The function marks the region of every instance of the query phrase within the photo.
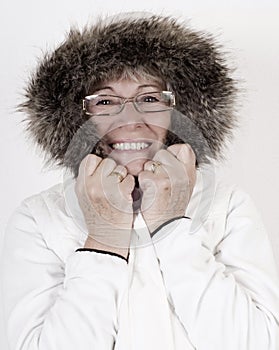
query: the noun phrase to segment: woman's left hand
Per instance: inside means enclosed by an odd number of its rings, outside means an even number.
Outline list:
[[[184,216],[188,204],[196,181],[196,167],[195,169],[196,158],[191,146],[187,144],[176,144],[167,148],[167,150],[159,150],[151,161],[147,161],[144,166],[144,170],[138,176],[140,188],[143,192],[141,207],[141,211],[145,221],[151,233],[164,223],[174,218]]]

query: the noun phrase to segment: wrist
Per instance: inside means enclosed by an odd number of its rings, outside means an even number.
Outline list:
[[[129,248],[127,247],[121,248],[123,247],[116,247],[107,245],[103,243],[97,241],[93,238],[88,236],[87,240],[85,241],[84,248],[91,249],[99,250],[101,251],[105,251],[109,253],[113,253],[121,256],[127,259],[129,254]]]
[[[148,227],[151,237],[153,237],[156,233],[170,224],[176,221],[180,220],[184,218],[185,219],[189,219],[191,218],[184,215],[180,215],[180,216],[173,217],[165,220],[161,222],[158,222],[154,225],[150,227],[148,225]]]

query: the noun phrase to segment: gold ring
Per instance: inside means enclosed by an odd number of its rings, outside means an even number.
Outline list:
[[[116,176],[118,179],[119,184],[124,178],[124,177],[120,172],[114,171],[109,175],[112,176]]]
[[[151,169],[150,169],[152,173],[155,173],[156,169],[160,166],[161,166],[161,163],[157,161],[153,161],[151,165]]]

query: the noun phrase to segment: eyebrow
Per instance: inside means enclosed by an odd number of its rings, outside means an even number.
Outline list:
[[[105,87],[100,87],[96,89],[94,89],[94,93],[99,91],[102,90],[108,89],[113,90],[110,86],[103,86]]]
[[[159,88],[159,85],[155,84],[143,84],[139,86],[138,85],[137,91],[144,88],[149,87]],[[110,86],[101,86],[96,89],[94,89],[94,93],[95,93],[99,91],[108,89],[112,91],[115,90]]]
[[[142,84],[144,85],[140,85],[138,88],[138,89],[148,87],[153,87],[157,88],[160,86],[157,84]]]

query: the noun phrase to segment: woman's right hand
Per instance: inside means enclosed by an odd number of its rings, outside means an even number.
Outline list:
[[[88,237],[84,247],[88,248],[99,249],[119,254],[127,258],[129,248],[131,231],[133,220],[133,206],[132,193],[135,184],[133,175],[127,174],[127,169],[123,166],[117,165],[115,161],[109,158],[103,159],[95,155],[91,154],[84,158],[79,167],[79,174],[76,181],[75,189],[78,199],[80,207],[83,213],[88,230]]]

